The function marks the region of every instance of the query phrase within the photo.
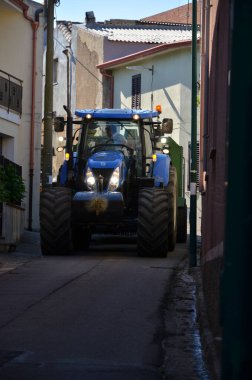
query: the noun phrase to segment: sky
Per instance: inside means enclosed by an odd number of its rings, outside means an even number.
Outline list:
[[[97,21],[102,21],[115,18],[128,19],[139,19],[163,12],[169,9],[175,8],[179,6],[187,4],[189,0],[60,0],[60,5],[55,8],[55,14],[56,20],[64,20],[84,22],[85,18],[85,12],[93,10]]]

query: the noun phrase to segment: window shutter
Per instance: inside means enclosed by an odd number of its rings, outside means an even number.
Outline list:
[[[199,172],[200,174],[199,167],[199,162],[200,154],[199,150],[200,148],[199,141],[197,141],[196,152],[196,166],[197,170],[196,179],[197,189],[199,186]],[[190,190],[191,176],[190,178],[191,160],[191,144],[189,141],[188,148],[188,190]]]
[[[0,105],[1,105],[11,110],[13,110],[19,113],[20,115],[22,112],[22,85],[12,81],[9,79],[0,76]]]
[[[1,77],[0,78],[0,104],[6,107],[8,107],[9,101],[9,80],[7,78]]]
[[[132,76],[132,108],[136,109],[140,109],[141,107],[141,74],[136,75]]]

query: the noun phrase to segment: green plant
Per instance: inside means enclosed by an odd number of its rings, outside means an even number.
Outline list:
[[[21,202],[25,195],[25,187],[24,182],[21,176],[16,173],[16,168],[12,165],[10,164],[5,167],[0,167],[0,202],[6,202],[13,203],[19,205],[20,205]]]
[[[1,166],[0,168],[0,202],[2,202],[6,201],[7,197],[7,192],[5,186],[5,172],[3,168]]]
[[[197,107],[201,106],[200,105],[200,95],[197,95]]]

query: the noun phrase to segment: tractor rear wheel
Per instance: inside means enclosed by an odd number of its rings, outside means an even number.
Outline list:
[[[68,254],[71,250],[71,190],[67,188],[59,187],[49,188],[41,193],[40,208],[40,227],[41,249],[43,255],[61,255]]]
[[[138,216],[137,245],[138,255],[142,257],[166,257],[168,250],[168,229],[167,220],[168,216],[167,203],[167,193],[165,190],[154,188],[145,188],[139,191]]]
[[[177,174],[175,166],[171,166],[170,169],[169,181],[167,190],[168,194],[168,249],[169,251],[173,251],[175,247],[176,243],[177,235],[177,198],[178,194],[177,185]]]

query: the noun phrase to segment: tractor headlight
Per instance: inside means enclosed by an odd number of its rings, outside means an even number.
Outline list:
[[[118,188],[119,184],[120,176],[120,171],[118,166],[113,172],[110,179],[108,189],[110,191],[114,191]]]
[[[162,153],[165,154],[169,154],[169,146],[168,145],[164,145],[162,149]]]
[[[86,172],[86,182],[89,189],[92,190],[94,189],[96,181],[94,176],[90,168],[88,168]]]

